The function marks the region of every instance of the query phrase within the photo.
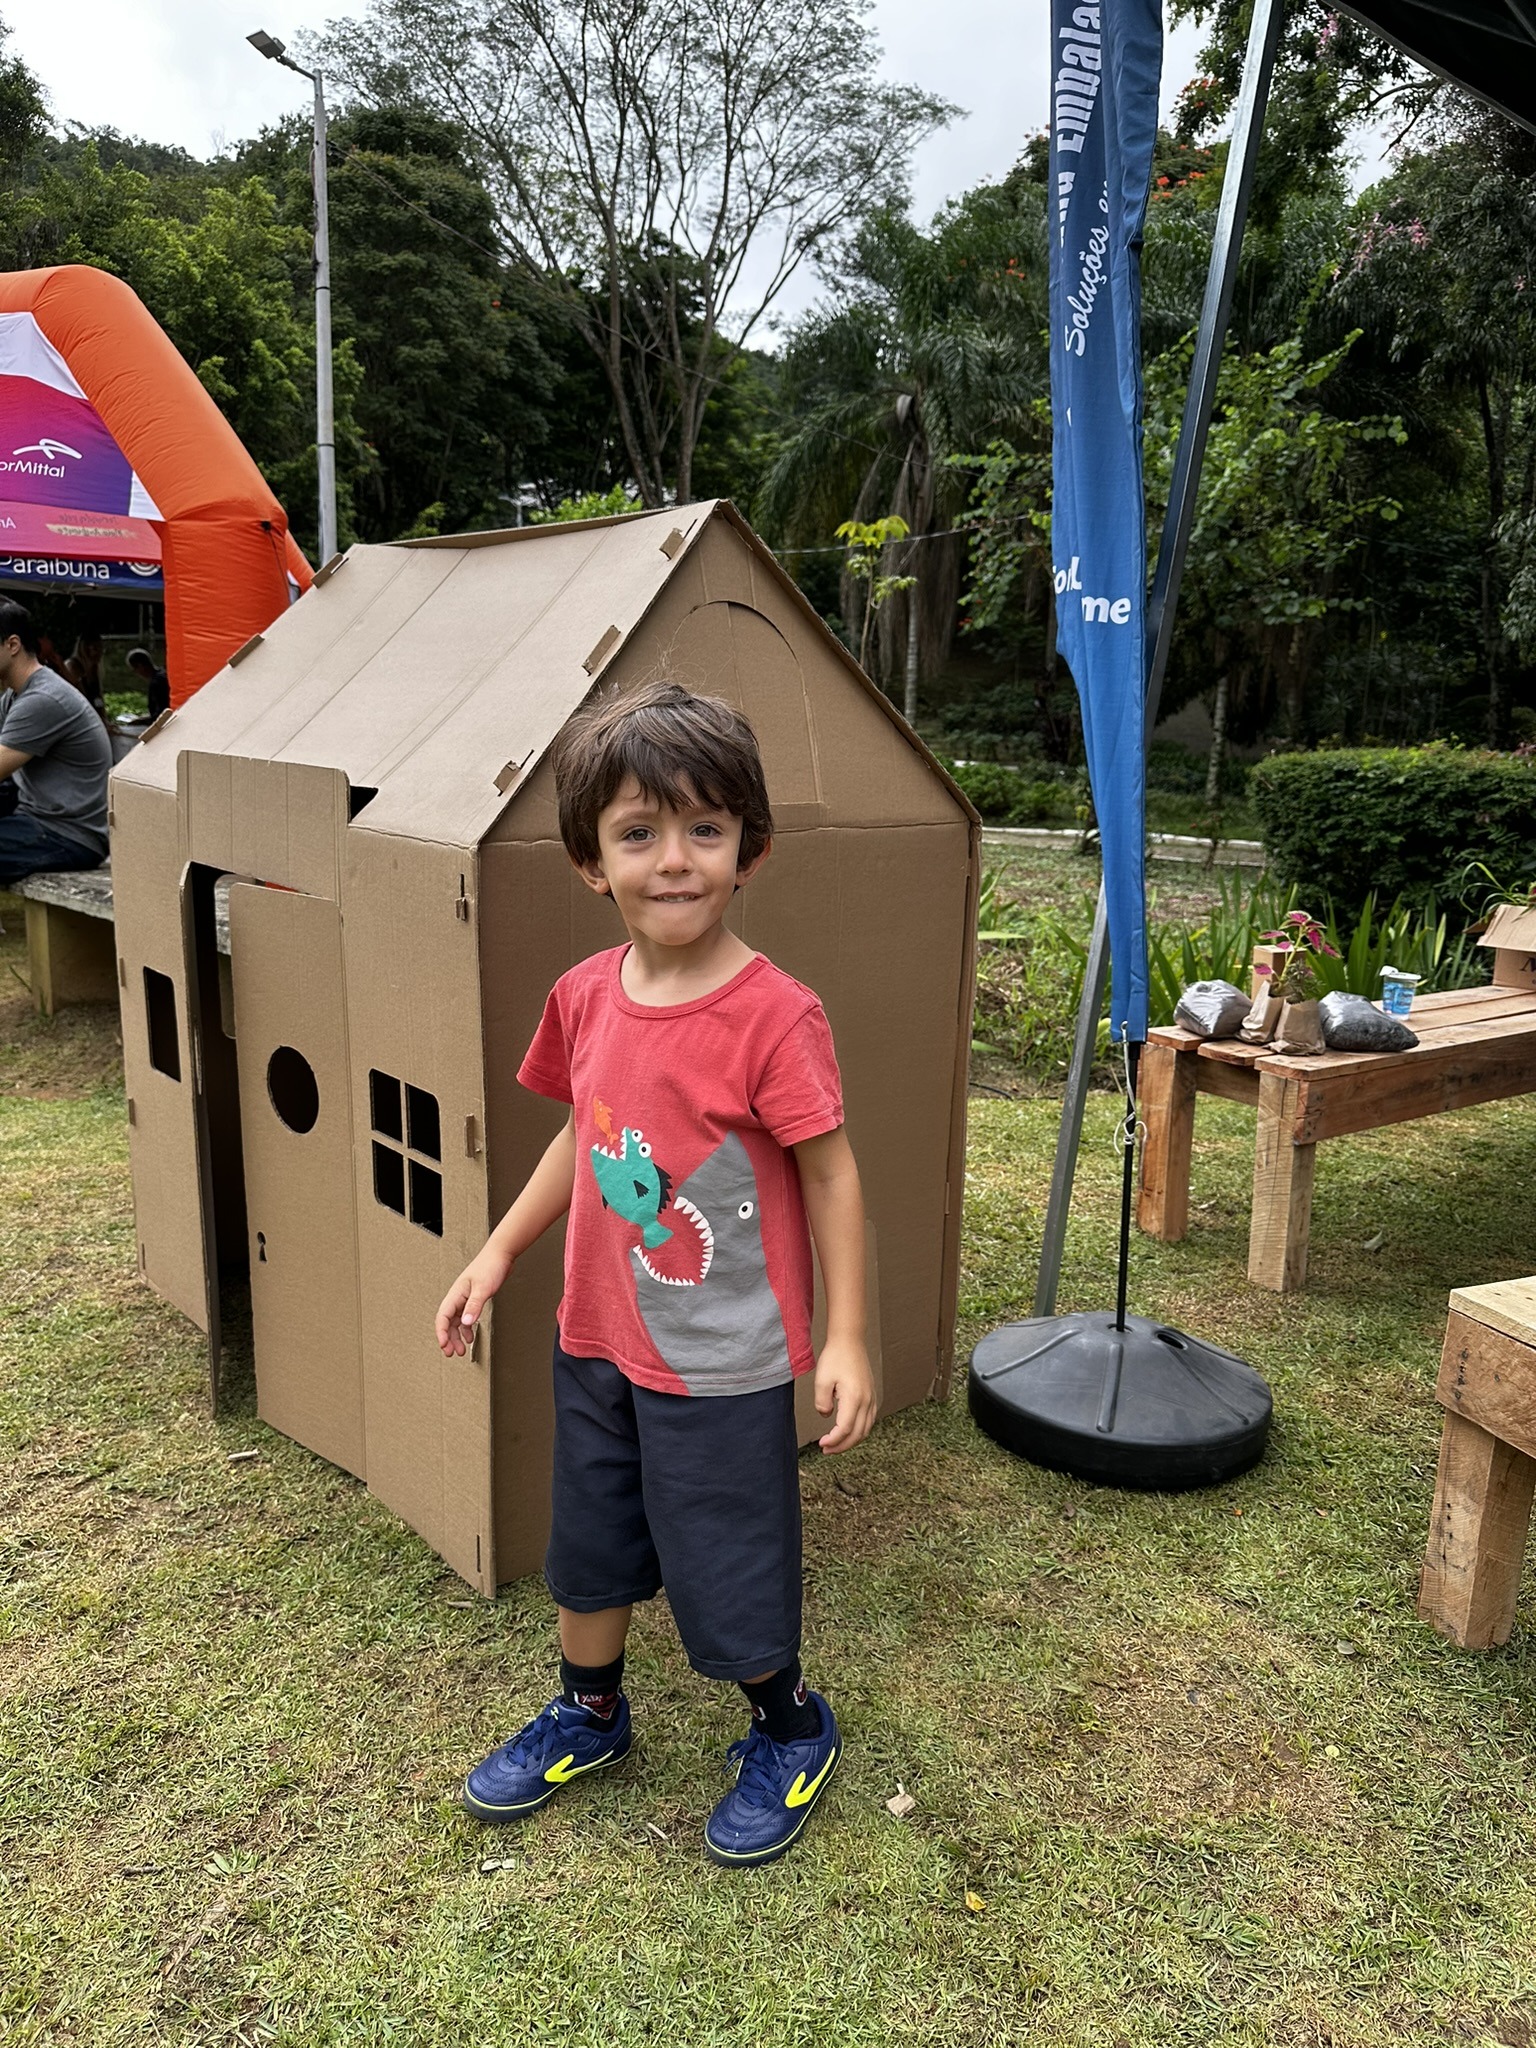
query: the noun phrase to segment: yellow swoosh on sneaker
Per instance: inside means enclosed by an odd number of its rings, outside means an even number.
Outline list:
[[[785,1795],[785,1806],[792,1809],[807,1804],[814,1798],[836,1762],[838,1751],[834,1748],[826,1763],[813,1781],[807,1786],[804,1772],[798,1774],[794,1784]]]
[[[546,1769],[544,1777],[547,1782],[558,1785],[569,1781],[577,1775],[595,1768],[611,1759],[615,1752],[611,1751],[584,1764],[576,1765],[573,1752]]]

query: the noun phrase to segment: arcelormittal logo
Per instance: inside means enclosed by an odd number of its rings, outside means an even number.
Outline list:
[[[11,460],[0,463],[0,473],[45,476],[62,478],[66,473],[62,457],[78,461],[83,459],[81,451],[51,437],[43,437],[36,443],[13,448]],[[25,460],[31,456],[42,456],[42,461]]]

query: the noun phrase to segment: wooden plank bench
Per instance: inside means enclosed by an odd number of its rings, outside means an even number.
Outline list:
[[[1536,1277],[1453,1291],[1436,1393],[1445,1415],[1430,1532],[1420,1584],[1418,1613],[1462,1647],[1483,1649],[1507,1642],[1512,1631],[1536,1482]]]
[[[24,900],[31,989],[40,1011],[50,1017],[65,1003],[117,1000],[118,988],[110,866],[86,870],[41,872],[12,883],[12,892]]]
[[[51,1017],[61,1005],[91,1001],[116,1001],[119,993],[110,862],[91,870],[40,872],[20,879],[10,886],[25,906],[30,985],[40,1012]],[[229,952],[227,887],[219,887],[215,893],[217,941],[221,955]]]
[[[1196,1095],[1207,1093],[1255,1106],[1257,1119],[1248,1276],[1256,1285],[1284,1293],[1305,1283],[1316,1146],[1323,1140],[1536,1090],[1536,986],[1502,985],[1420,996],[1409,1021],[1421,1041],[1416,1049],[1396,1054],[1329,1053],[1313,1057],[1288,1057],[1234,1040],[1203,1040],[1178,1027],[1153,1029],[1141,1060],[1141,1109],[1146,1128],[1138,1209],[1140,1228],[1163,1241],[1179,1241],[1187,1232],[1190,1170]]]

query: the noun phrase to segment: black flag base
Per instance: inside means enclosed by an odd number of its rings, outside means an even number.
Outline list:
[[[983,1338],[972,1354],[968,1383],[970,1411],[980,1428],[1006,1449],[1038,1465],[1109,1485],[1167,1492],[1220,1484],[1253,1466],[1264,1453],[1274,1406],[1264,1378],[1238,1357],[1145,1317],[1101,1311],[1026,1320],[1002,1326]]]

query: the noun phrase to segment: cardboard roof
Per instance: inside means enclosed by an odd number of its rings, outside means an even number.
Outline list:
[[[858,687],[880,704],[905,740],[918,744],[769,552],[724,500],[651,513],[384,545],[358,545],[317,576],[314,587],[119,766],[116,778],[175,791],[179,753],[222,754],[339,770],[357,792],[370,792],[352,827],[470,849],[480,842],[711,522],[727,522],[766,574],[814,621]]]

